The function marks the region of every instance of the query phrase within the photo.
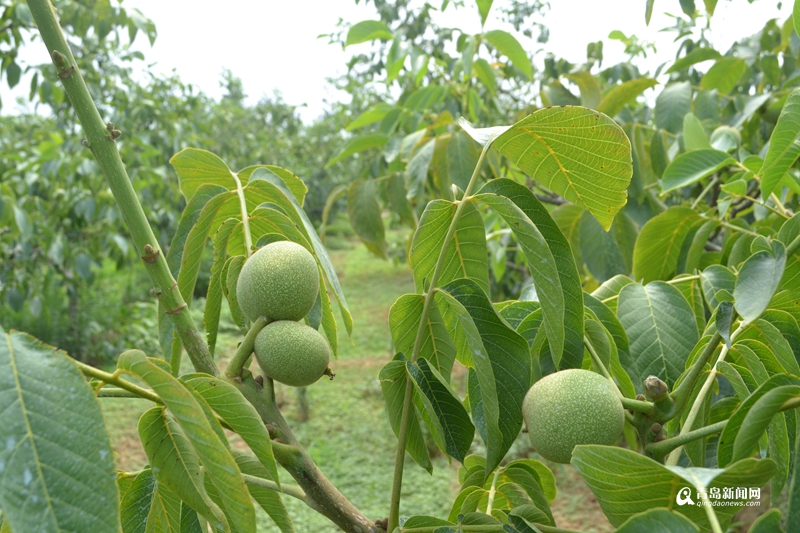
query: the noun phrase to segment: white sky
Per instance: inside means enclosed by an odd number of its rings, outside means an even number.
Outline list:
[[[155,71],[168,73],[174,68],[185,82],[192,83],[211,96],[221,96],[220,75],[224,67],[242,79],[249,101],[253,102],[277,89],[288,103],[307,106],[299,111],[305,120],[314,119],[324,107],[324,99],[344,98],[326,85],[325,78],[345,73],[347,60],[362,44],[344,50],[316,36],[333,31],[339,18],[352,22],[376,18],[373,6],[348,0],[265,0],[228,0],[224,2],[209,0],[125,0],[123,6],[138,8],[155,22],[159,35],[152,49],[143,36],[137,37],[136,47],[142,50]],[[550,39],[544,49],[574,62],[584,62],[587,42],[604,40],[604,67],[624,59],[622,43],[607,39],[608,34],[615,29],[657,44],[658,52],[639,66],[652,71],[658,64],[672,60],[675,54],[674,33],[658,33],[661,28],[672,25],[672,20],[663,12],[680,13],[679,0],[657,0],[649,28],[644,22],[644,0],[550,0],[551,6],[544,19],[550,30]],[[711,25],[713,43],[723,54],[734,40],[756,32],[772,17],[788,18],[791,13],[791,2],[786,1],[779,11],[777,0],[758,0],[751,4],[744,0],[719,0]],[[473,0],[464,0],[465,6],[457,10],[450,7],[435,18],[439,24],[473,33],[480,32],[479,18]],[[14,91],[9,91],[4,79],[0,91],[4,106],[0,112],[6,114],[24,109],[14,103],[14,97],[27,95],[30,80],[24,78]],[[24,52],[22,58],[33,63],[47,61],[41,41]],[[506,29],[493,14],[504,0],[495,0],[495,6],[486,23],[486,29]],[[704,2],[696,0],[699,8]]]

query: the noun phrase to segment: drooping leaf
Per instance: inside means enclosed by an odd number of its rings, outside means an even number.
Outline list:
[[[670,389],[685,369],[686,361],[699,338],[692,309],[678,289],[668,284],[656,281],[643,286],[639,284],[628,284],[620,291],[617,312],[618,317],[625,330],[629,340],[631,355],[640,373],[637,378],[641,381],[652,374],[667,382]]]
[[[731,92],[747,69],[747,65],[744,59],[732,57],[723,57],[716,60],[715,64],[705,73],[701,79],[700,86],[704,89],[717,89],[720,94],[727,94]]]
[[[274,457],[270,438],[265,426],[256,410],[234,386],[227,382],[209,375],[201,374],[182,375],[182,381],[199,393],[217,415],[234,431],[241,437],[264,467],[268,479],[273,480],[280,488],[280,482],[277,464]]]
[[[111,447],[97,400],[82,374],[66,354],[22,332],[7,333],[0,327],[0,431],[4,444],[0,450],[0,505],[5,520],[15,532],[38,531],[45,533],[59,533],[63,531],[117,531],[120,526],[119,497]]]
[[[705,149],[710,150],[712,148],[701,121],[692,113],[687,113],[684,117],[683,132],[684,140],[684,144],[687,151]]]
[[[377,20],[365,20],[357,23],[350,27],[347,34],[345,46],[362,43],[378,39],[385,40],[392,39],[393,35],[385,23]]]
[[[667,86],[659,95],[656,100],[655,115],[656,126],[675,134],[679,133],[682,129],[684,115],[691,111],[692,88],[689,82],[677,82]]]
[[[654,280],[664,280],[669,279],[675,274],[684,241],[692,228],[703,221],[693,209],[680,206],[675,206],[648,220],[639,233],[634,247],[633,258],[633,275],[635,279],[640,279],[647,283]]]
[[[666,168],[662,177],[662,192],[667,192],[693,184],[725,167],[736,163],[735,159],[725,152],[709,149],[697,149],[680,155]]]
[[[588,212],[584,210],[580,225],[580,252],[589,271],[600,284],[619,274],[627,274],[628,270],[624,257],[611,231],[605,231],[599,223]]]
[[[531,384],[530,363],[527,344],[524,339],[506,324],[495,311],[485,293],[472,281],[461,279],[442,287],[441,292],[447,295],[447,304],[453,306],[469,343],[481,393],[483,425],[473,409],[473,418],[478,428],[485,427],[487,431],[482,435],[487,440],[487,469],[490,473],[501,461],[519,434],[522,424],[522,401]],[[493,428],[499,428],[499,435],[493,435]]]
[[[795,89],[789,96],[786,101],[770,138],[770,142],[764,160],[763,166],[758,172],[762,179],[761,188],[762,197],[766,198],[775,190],[783,176],[800,154],[800,142],[796,141],[800,133],[800,89]]]
[[[121,515],[121,525],[123,533],[146,533],[147,519],[149,515],[156,483],[155,478],[149,468],[142,471],[137,475],[129,489],[124,495],[120,503]]]
[[[570,368],[579,367],[583,358],[583,317],[582,292],[580,280],[569,243],[551,217],[548,211],[529,189],[520,184],[508,179],[497,179],[489,181],[479,192],[480,196],[495,194],[511,200],[535,226],[545,240],[556,263],[558,278],[564,303],[563,324],[563,353],[561,357],[561,368]],[[557,291],[559,287],[542,287],[542,291]],[[532,250],[528,261],[536,260],[537,255]],[[523,230],[525,225],[521,224],[519,230]]]
[[[632,171],[630,143],[621,128],[612,120],[603,114],[579,107],[541,109],[518,122],[495,140],[494,147],[535,180],[570,201],[589,210],[605,229],[609,228],[616,213],[626,202],[626,190],[630,182]]]
[[[463,405],[432,368],[425,359],[420,359],[415,362],[408,361],[406,365],[421,400],[431,417],[444,441],[446,453],[462,463],[473,439],[475,429]]]
[[[611,89],[602,99],[598,105],[597,110],[611,117],[613,117],[623,109],[625,105],[632,101],[646,90],[657,85],[657,81],[651,78],[643,77],[627,81]]]
[[[345,159],[355,154],[374,148],[386,145],[389,137],[383,133],[371,133],[352,138],[338,154],[326,163],[325,168],[329,168],[336,163]]]
[[[154,407],[144,413],[139,421],[138,431],[142,444],[159,485],[168,487],[183,501],[188,503],[211,523],[215,529],[224,530],[229,529],[228,522],[220,508],[209,499],[204,487],[201,466],[196,453],[178,424],[167,415],[162,407]]]
[[[786,261],[784,245],[778,241],[773,241],[771,253],[763,250],[754,254],[745,261],[740,270],[733,293],[736,309],[745,322],[751,322],[757,319],[767,307],[780,281]]]
[[[220,438],[221,430],[215,419],[205,416],[203,408],[192,392],[167,372],[149,360],[141,351],[131,350],[120,355],[117,369],[133,374],[145,381],[163,401],[185,433],[207,473],[207,478],[221,496],[222,509],[231,527],[242,533],[255,533],[255,513],[239,470],[225,442]],[[218,425],[216,429],[212,426],[211,421]]]
[[[713,49],[709,48],[696,48],[682,58],[676,60],[670,68],[665,71],[666,74],[679,71],[701,62],[713,59],[718,59],[722,57],[720,53]]]
[[[399,435],[405,393],[408,377],[406,366],[406,358],[402,354],[398,354],[380,370],[379,379],[382,391],[387,407],[390,424],[395,435]],[[410,410],[406,441],[406,450],[414,461],[430,473],[433,468],[421,429],[418,415],[413,405]]]
[[[528,79],[532,79],[532,68],[530,59],[522,46],[512,34],[502,30],[492,30],[484,33],[483,37],[502,54],[506,56],[517,69]]]
[[[591,109],[597,109],[602,97],[602,89],[597,78],[588,71],[583,70],[576,73],[568,74],[567,78],[574,82],[579,88],[581,96],[581,105]]]
[[[347,209],[352,228],[358,236],[370,250],[378,256],[385,259],[387,244],[385,240],[384,226],[381,214],[381,210],[377,200],[376,188],[374,180],[359,180],[354,182],[348,187],[347,200]]]

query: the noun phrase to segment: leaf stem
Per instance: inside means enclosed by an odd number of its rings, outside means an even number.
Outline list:
[[[491,515],[493,505],[496,493],[496,487],[500,472],[500,469],[496,469],[493,478],[491,486],[489,491],[488,498],[487,506],[485,514],[487,515]]]
[[[242,219],[242,226],[245,244],[245,259],[249,258],[252,252],[252,246],[253,246],[251,233],[249,223],[249,214],[247,210],[245,194],[242,186],[241,181],[236,173],[231,172],[232,177],[236,185],[237,195],[239,199],[240,208]]]
[[[79,368],[84,375],[97,379],[104,383],[112,384],[122,389],[139,397],[152,401],[159,404],[163,404],[163,401],[152,391],[142,388],[123,379],[118,375],[109,373],[95,368],[89,365],[73,360],[73,361]]]
[[[204,338],[198,330],[167,264],[166,259],[150,226],[120,157],[115,140],[100,115],[82,76],[56,18],[55,10],[49,0],[28,0],[28,6],[73,107],[87,138],[85,144],[93,153],[106,179],[129,230],[134,244],[154,285],[158,291],[160,301],[175,326],[178,335],[196,370],[217,376],[218,371]]]
[[[719,180],[719,176],[715,176],[709,183],[701,192],[691,205],[690,208],[694,210],[696,209],[701,201],[705,196],[714,186]]]
[[[698,415],[705,398],[713,383],[717,374],[716,366],[723,361],[727,355],[729,348],[726,343],[722,348],[720,354],[711,369],[692,406],[682,427],[678,437],[684,436],[690,432],[693,424]],[[682,449],[681,445],[671,452],[667,459],[666,464],[670,466],[677,465]],[[743,331],[745,324],[741,323],[731,336],[731,342]]]
[[[456,209],[444,240],[445,244],[440,251],[429,285],[425,298],[411,357],[411,361],[415,361],[419,356],[424,340],[425,327],[432,307],[435,303],[435,294],[440,275],[444,266],[444,260],[446,256],[447,246],[453,239],[460,217],[478,178],[483,162],[491,144],[491,139],[485,145],[479,157],[470,180]],[[408,376],[404,393],[403,406],[398,434],[398,440],[388,521],[388,531],[393,532],[399,525],[399,511],[406,446],[413,394],[413,382]]]
[[[655,408],[652,402],[638,400],[622,397],[620,399],[622,404],[625,409],[630,410],[644,414],[648,416],[651,416],[655,414]]]
[[[675,449],[695,440],[719,433],[723,430],[728,421],[723,419],[722,421],[694,430],[688,432],[684,434],[661,441],[649,444],[646,448],[646,453],[655,460],[660,461],[669,453]]]
[[[264,327],[270,323],[270,320],[265,317],[259,317],[251,326],[242,342],[239,345],[226,370],[226,375],[231,378],[241,376],[245,365],[253,352],[255,339],[258,334]]]
[[[309,502],[305,493],[300,487],[293,485],[282,483],[280,487],[273,481],[259,477],[242,473],[243,480],[248,484],[264,488],[293,497],[309,504]]]

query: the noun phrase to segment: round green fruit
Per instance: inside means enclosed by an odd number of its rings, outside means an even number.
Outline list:
[[[299,320],[306,316],[313,306],[319,291],[319,275],[315,259],[303,246],[289,241],[278,241],[267,245],[259,249],[244,263],[238,279],[237,288],[237,296],[240,308],[252,322],[263,316],[275,321],[280,320]]]
[[[315,382],[326,373],[330,359],[330,351],[327,341],[317,330],[300,322],[288,321],[277,321],[267,325],[256,336],[254,347],[255,356],[264,373],[276,381],[291,386],[300,387],[307,386]]]
[[[611,382],[600,375],[587,370],[569,369],[550,374],[536,382],[526,394],[522,407],[523,415],[534,449],[546,459],[560,463],[569,463],[574,446],[584,444],[614,445],[621,436],[624,424],[624,410]]]

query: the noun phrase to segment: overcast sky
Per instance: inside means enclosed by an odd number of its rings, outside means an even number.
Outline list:
[[[333,31],[339,18],[352,22],[376,18],[372,4],[350,0],[297,0],[289,2],[274,0],[229,0],[222,2],[211,0],[124,0],[123,6],[137,8],[156,23],[159,35],[152,49],[142,35],[137,38],[136,47],[142,50],[155,71],[167,73],[174,68],[184,81],[197,85],[203,91],[217,98],[222,92],[219,83],[222,70],[228,68],[241,79],[251,102],[278,89],[289,104],[307,104],[300,112],[307,121],[317,116],[324,107],[324,101],[344,97],[332,91],[325,82],[325,78],[344,73],[347,59],[361,44],[343,50],[317,35]],[[647,65],[652,70],[659,64],[675,57],[674,33],[659,33],[660,29],[673,24],[665,12],[680,14],[679,0],[656,0],[650,27],[644,24],[644,0],[550,0],[551,6],[544,19],[550,30],[550,39],[544,49],[574,62],[585,61],[586,43],[604,39],[605,66],[624,59],[622,43],[608,39],[608,34],[615,29],[655,43],[659,53],[648,56]],[[736,39],[755,32],[770,18],[779,17],[783,20],[791,15],[791,1],[781,7],[775,0],[758,0],[751,4],[745,0],[720,0],[711,24],[713,44],[723,53]],[[480,23],[473,0],[464,0],[465,7],[455,10],[451,6],[435,18],[439,24],[473,33],[480,32]],[[0,92],[4,105],[0,112],[5,114],[20,108],[12,102],[15,96],[27,95],[28,80],[23,79],[16,91],[10,92],[4,80]],[[48,59],[40,41],[22,55],[29,62],[42,62]],[[505,28],[491,12],[485,29]],[[495,0],[495,10],[504,1]]]

